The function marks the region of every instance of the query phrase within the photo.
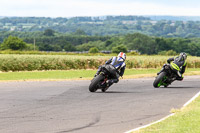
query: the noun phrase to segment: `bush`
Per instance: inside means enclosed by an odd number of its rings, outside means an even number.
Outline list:
[[[170,50],[168,51],[162,51],[158,53],[158,55],[162,55],[173,56],[177,55],[176,51]]]
[[[126,53],[128,51],[126,46],[124,45],[119,45],[117,46],[112,48],[112,53],[114,53],[125,52]]]
[[[94,47],[93,47],[89,49],[89,53],[98,53],[99,52],[98,48]]]
[[[131,51],[131,52],[126,55],[140,55],[140,53],[136,51]]]

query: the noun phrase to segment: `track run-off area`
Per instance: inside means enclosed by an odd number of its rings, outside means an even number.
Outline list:
[[[106,93],[103,93],[99,90],[94,93],[89,92],[88,87],[90,83],[90,80],[68,81],[28,81],[0,82],[0,132],[5,133],[63,133],[123,133],[129,130],[145,125],[169,115],[172,108],[176,109],[180,108],[197,93],[200,91],[199,82],[200,76],[188,76],[182,81],[176,81],[167,88],[153,88],[153,84],[154,78],[124,79],[119,81],[119,83],[112,86],[108,89]]]

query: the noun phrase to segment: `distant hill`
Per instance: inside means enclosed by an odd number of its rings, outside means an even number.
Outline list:
[[[148,17],[152,20],[161,21],[159,20],[164,20],[179,21],[200,21],[200,16],[157,16],[151,15],[153,16],[149,15],[151,16],[145,16],[143,17]]]
[[[130,33],[135,33],[137,32],[152,36],[173,37],[185,37],[189,38],[194,37],[200,37],[200,16],[142,16],[134,16],[128,15],[130,16],[113,16],[81,17],[62,18],[60,17],[56,18],[44,17],[0,17],[0,31],[12,31],[29,32],[44,31],[47,29],[51,29],[57,32],[64,33],[69,33],[93,35],[103,36],[108,35],[122,35]]]

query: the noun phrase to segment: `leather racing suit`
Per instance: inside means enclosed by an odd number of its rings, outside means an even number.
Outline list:
[[[105,65],[112,65],[115,69],[115,73],[114,71],[115,75],[114,73],[111,78],[108,83],[110,84],[108,85],[114,84],[112,83],[117,83],[119,80],[120,75],[122,77],[124,73],[126,66],[126,65],[123,58],[119,57],[113,57],[111,58],[107,61],[106,61]],[[102,68],[101,65],[98,69],[97,74],[96,72],[95,76],[100,74],[101,70],[102,72]]]

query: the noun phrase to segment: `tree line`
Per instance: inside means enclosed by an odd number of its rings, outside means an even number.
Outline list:
[[[200,56],[200,38],[171,38],[157,37],[149,36],[139,33],[128,34],[124,35],[106,36],[89,36],[85,34],[84,35],[81,31],[77,31],[77,34],[56,34],[56,32],[50,29],[49,29],[44,32],[39,32],[39,36],[31,36],[27,35],[28,33],[23,34],[27,34],[22,37],[14,36],[11,34],[7,37],[3,38],[0,45],[1,50],[11,49],[12,50],[28,50],[51,51],[89,51],[93,52],[106,51],[110,51],[116,53],[120,51],[125,51],[123,52],[131,51],[135,51],[141,54],[147,54],[147,55],[172,53],[172,54],[176,53],[185,52],[191,55],[196,56]]]

